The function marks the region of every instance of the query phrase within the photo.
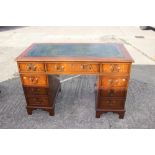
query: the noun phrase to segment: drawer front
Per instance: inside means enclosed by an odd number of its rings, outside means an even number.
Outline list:
[[[100,77],[100,82],[101,86],[106,88],[109,87],[127,87],[128,83],[128,77]]]
[[[113,87],[111,88],[107,88],[99,89],[99,93],[101,97],[126,97],[127,90],[126,89],[126,88]]]
[[[128,74],[130,71],[130,64],[126,64],[116,63],[118,64],[114,63],[110,63],[106,64],[102,64],[101,71],[104,73],[121,73]]]
[[[74,74],[79,73],[77,74],[81,73],[85,74],[90,73],[92,74],[99,73],[99,66],[98,64],[94,64],[78,63],[50,63],[46,65],[47,71],[51,73],[58,73],[60,74],[63,73],[61,74],[70,73]]]
[[[106,109],[124,109],[125,101],[126,100],[120,100],[116,99],[118,100],[114,99],[116,100],[108,99],[102,99],[102,97],[99,101],[98,106],[97,108]]]
[[[21,75],[21,77],[23,85],[30,86],[47,86],[48,82],[47,81],[47,76],[45,75]]]
[[[45,97],[41,96],[42,97],[38,96],[39,97],[35,96],[33,97],[28,97],[26,98],[28,106],[49,106],[49,101],[48,97],[47,97],[43,96]]]
[[[99,65],[97,64],[93,64],[81,63],[79,64],[73,64],[71,70],[72,68],[72,72],[85,73],[92,73],[90,74],[95,73],[99,73]]]
[[[48,95],[48,88],[44,88],[38,87],[40,88],[36,87],[24,87],[24,90],[25,94],[30,96],[35,95]]]
[[[45,69],[44,64],[40,63],[19,63],[18,66],[19,64],[19,68],[20,72],[45,72]]]
[[[71,68],[71,65],[70,64],[60,63],[50,63],[46,64],[46,66],[47,72],[56,73],[61,73],[70,72]]]

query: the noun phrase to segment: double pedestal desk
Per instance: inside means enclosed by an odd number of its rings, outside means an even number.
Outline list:
[[[54,114],[55,102],[56,95],[61,91],[61,87],[58,75],[64,74],[69,75],[79,74],[81,75],[85,74],[91,75],[95,75],[98,77],[95,85],[96,93],[96,118],[99,118],[102,113],[107,112],[111,112],[118,113],[120,118],[124,118],[125,108],[125,104],[131,67],[133,60],[125,48],[122,44],[112,43],[36,43],[27,48],[21,55],[16,58],[19,70],[20,76],[24,91],[27,104],[26,108],[29,115],[31,115],[33,110],[38,109],[42,109],[48,111],[51,116],[55,115]]]

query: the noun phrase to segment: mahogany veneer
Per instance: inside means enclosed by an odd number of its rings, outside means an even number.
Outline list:
[[[126,50],[122,44],[106,43],[108,44],[98,43],[41,43],[39,44],[33,44],[24,51],[17,59],[18,66],[27,104],[27,110],[28,114],[32,114],[32,111],[39,108],[48,111],[50,115],[54,115],[54,109],[55,105],[54,102],[57,95],[60,90],[60,82],[56,75],[67,74],[94,74],[98,76],[98,79],[96,87],[96,118],[99,118],[101,114],[107,112],[111,112],[118,113],[120,118],[124,118],[125,108],[125,104],[131,67],[133,60]]]

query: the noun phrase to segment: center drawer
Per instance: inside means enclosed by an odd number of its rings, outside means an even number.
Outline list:
[[[81,73],[86,74],[91,73],[91,74],[95,73],[93,74],[99,73],[99,65],[97,64],[81,63],[50,63],[46,64],[46,66],[47,72],[52,73],[66,74],[67,73],[77,74]]]

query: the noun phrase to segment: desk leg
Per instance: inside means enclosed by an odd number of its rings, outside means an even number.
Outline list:
[[[100,118],[101,113],[98,111],[96,111],[96,118]]]
[[[118,112],[120,120],[121,119],[125,118],[124,117],[125,111],[121,112]]]
[[[31,108],[27,108],[27,111],[28,115],[32,115],[32,111],[35,110]]]

